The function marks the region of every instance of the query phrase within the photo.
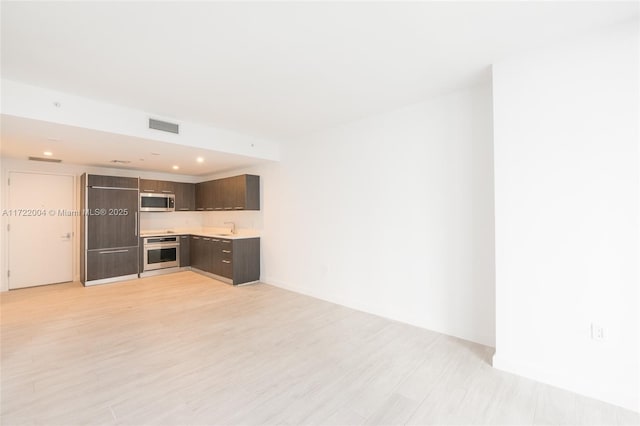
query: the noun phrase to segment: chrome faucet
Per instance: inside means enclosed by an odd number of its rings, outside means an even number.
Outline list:
[[[231,226],[231,233],[232,235],[236,234],[236,227],[234,222],[224,222],[224,224],[230,224]]]

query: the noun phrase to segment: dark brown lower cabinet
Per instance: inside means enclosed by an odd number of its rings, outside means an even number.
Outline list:
[[[204,262],[204,249],[202,237],[198,236],[191,236],[190,241],[190,262],[192,267],[203,270]]]
[[[260,279],[260,238],[248,238],[246,239],[237,239],[233,240],[221,239],[218,243],[214,245],[214,254],[213,258],[214,264],[214,274],[229,279],[234,285],[257,281]]]
[[[232,249],[232,256],[233,284],[239,284],[256,281],[260,280],[260,238],[248,238],[244,239],[233,240]]]
[[[208,237],[196,236],[190,236],[190,250],[191,266],[194,268],[211,273],[213,264],[213,246],[212,239]]]
[[[191,266],[190,259],[190,235],[181,235],[180,238],[180,267]]]
[[[203,252],[202,257],[203,261],[201,269],[212,274],[213,270],[213,246],[212,239],[207,237],[203,237],[202,240],[203,240],[202,247]]]
[[[138,273],[138,246],[133,247],[110,249],[105,249],[87,250],[87,265],[86,276],[87,281],[92,281],[130,275]]]
[[[212,260],[212,268],[211,273],[230,279],[234,278],[230,267],[231,263],[232,244],[233,246],[232,240],[224,239],[220,239],[212,238],[212,244],[213,251]]]
[[[233,239],[235,240],[191,236],[190,253],[192,267],[227,279],[234,285],[257,281],[260,279],[260,238]]]

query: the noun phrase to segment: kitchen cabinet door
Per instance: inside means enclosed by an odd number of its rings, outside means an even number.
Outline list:
[[[141,193],[146,192],[153,193],[158,192],[158,181],[156,180],[140,179],[140,187],[139,189]]]
[[[222,276],[226,278],[232,279],[234,278],[233,269],[233,249],[234,241],[225,239],[220,241],[219,252],[219,256],[218,260],[219,270],[218,275]]]
[[[220,179],[220,184],[222,195],[222,206],[223,210],[234,210],[234,208],[239,201],[236,201],[240,198],[238,192],[242,190],[240,186],[240,180],[241,176],[232,177],[223,179]]]
[[[231,261],[230,265],[225,262],[226,267],[231,269],[231,276],[227,276],[232,279],[234,285],[260,280],[260,238],[249,238],[245,239],[232,240]]]
[[[180,238],[180,267],[191,266],[190,259],[190,236],[186,235],[182,235]]]
[[[195,184],[195,209],[196,211],[200,211],[204,210],[204,192],[205,188],[204,187],[204,183],[199,183]]]
[[[192,267],[203,270],[204,260],[204,247],[202,237],[196,236],[191,236],[190,241],[190,262]]]
[[[211,273],[218,275],[220,275],[222,270],[221,260],[221,256],[222,244],[220,239],[212,238],[212,257],[211,255],[212,260]]]
[[[175,211],[190,211],[195,210],[195,184],[187,183],[177,183],[177,181],[174,185],[175,193]]]
[[[165,193],[170,194],[175,193],[176,188],[175,187],[176,183],[169,181],[154,180],[146,179],[140,179],[140,192],[161,193]]]
[[[224,179],[219,179],[208,182],[210,183],[210,188],[212,200],[212,206],[214,211],[220,211],[224,210],[224,198],[225,192],[224,183]]]
[[[138,273],[138,246],[134,247],[90,250],[87,253],[87,273],[86,281],[92,281],[136,274]]]
[[[113,176],[95,175],[89,174],[87,177],[86,185],[92,187],[102,187],[119,188],[123,188],[138,189],[138,178],[123,177]]]
[[[224,210],[260,210],[259,193],[259,176],[251,175],[241,175],[224,179]]]
[[[138,190],[91,188],[87,190],[87,207],[89,215],[87,217],[87,250],[138,246]]]
[[[175,194],[176,190],[176,182],[168,181],[156,181],[157,183],[156,184],[157,192],[167,194]]]
[[[190,250],[191,264],[192,267],[206,272],[212,272],[213,262],[212,255],[213,257],[213,250],[211,238],[207,237],[191,236]]]
[[[214,210],[213,203],[213,185],[212,181],[207,181],[196,184],[195,193],[196,204],[195,209],[199,211],[209,211]]]

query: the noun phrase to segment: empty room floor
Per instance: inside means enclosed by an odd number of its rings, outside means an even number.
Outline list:
[[[492,369],[489,362],[494,349],[262,284],[234,288],[189,271],[173,274],[89,288],[73,283],[18,290],[2,294],[1,425],[69,425],[164,425],[263,424],[286,425],[313,424],[639,424],[638,414],[585,397]]]

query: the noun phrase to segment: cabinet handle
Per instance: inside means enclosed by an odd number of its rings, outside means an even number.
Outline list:
[[[220,207],[216,207],[215,210],[222,210],[224,209]]]
[[[143,189],[143,192],[155,192],[155,190],[147,189]]]
[[[224,210],[231,210],[234,208],[230,207],[225,207]]]
[[[121,253],[125,253],[129,251],[130,250],[124,249],[122,250],[118,250],[104,251],[100,251],[99,254],[106,254]]]
[[[240,210],[244,209],[244,207],[236,207],[233,209]]]
[[[212,208],[206,208],[206,210],[215,210]]]
[[[222,260],[223,263],[229,264],[232,262],[227,260]]]
[[[193,239],[200,239],[200,237],[194,236],[190,237]]]
[[[211,241],[211,238],[203,238],[203,240],[207,241]]]
[[[180,208],[178,210],[183,211],[187,211],[190,209],[186,208]]]
[[[196,210],[197,210],[201,211],[205,209],[203,208],[196,208]]]
[[[213,242],[220,242],[220,240],[218,239],[212,239]]]
[[[231,243],[231,240],[222,240],[223,243]]]
[[[185,239],[189,237],[187,236],[181,236],[181,239]]]
[[[162,193],[174,193],[172,191],[162,190]]]
[[[231,253],[231,251],[229,250],[222,250],[223,253]]]

